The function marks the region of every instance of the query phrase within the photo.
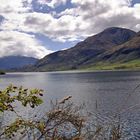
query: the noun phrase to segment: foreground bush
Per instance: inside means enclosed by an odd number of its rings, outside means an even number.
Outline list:
[[[14,123],[13,121],[10,125],[4,126],[2,126],[0,134],[1,139],[24,139],[22,138],[29,139],[39,139],[66,139],[66,137],[72,139],[72,138],[76,138],[81,136],[81,132],[83,127],[84,119],[80,114],[79,112],[79,108],[74,106],[73,103],[69,102],[70,103],[64,103],[67,101],[71,98],[71,96],[64,98],[62,101],[50,104],[52,105],[51,110],[46,113],[45,114],[42,118],[38,120],[35,116],[35,118],[26,120],[19,114],[18,113],[14,104],[15,102],[19,102],[23,107],[29,107],[34,108],[42,103],[42,101],[40,97],[43,96],[42,90],[36,89],[29,90],[22,87],[18,87],[11,85],[1,92],[0,90],[0,109],[1,113],[4,112],[10,112],[15,113],[16,117]]]
[[[23,108],[27,107],[34,108],[42,104],[41,96],[43,96],[43,91],[38,89],[34,89],[30,90],[22,87],[18,87],[11,85],[0,92],[0,108],[1,114],[4,112],[13,112],[16,116],[15,120],[8,125],[2,125],[0,136],[1,139],[6,139],[13,140],[17,139],[34,140],[120,140],[124,140],[123,123],[117,117],[111,118],[105,118],[101,117],[99,113],[95,112],[94,114],[90,112],[90,113],[83,111],[83,106],[78,106],[74,105],[71,101],[71,96],[69,96],[61,100],[62,101],[51,102],[51,106],[50,111],[44,113],[44,115],[40,118],[37,117],[38,113],[34,118],[26,119],[17,112],[17,108],[15,107],[15,103],[19,102]]]
[[[6,73],[5,72],[0,70],[0,75],[5,75]]]

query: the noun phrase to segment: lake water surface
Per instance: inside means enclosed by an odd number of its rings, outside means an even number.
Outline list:
[[[89,110],[94,111],[96,102],[97,102],[99,111],[101,112],[116,113],[120,107],[126,110],[125,116],[129,123],[130,127],[133,131],[133,135],[140,135],[140,107],[139,102],[140,104],[140,87],[136,88],[140,83],[140,71],[116,71],[94,72],[78,72],[70,71],[68,72],[62,72],[30,73],[9,73],[0,77],[0,89],[3,89],[11,83],[17,86],[21,85],[28,88],[39,88],[44,90],[44,94],[43,101],[44,99],[44,104],[41,108],[42,111],[45,111],[50,100],[62,99],[64,96],[72,95],[72,100],[79,104],[84,102]]]

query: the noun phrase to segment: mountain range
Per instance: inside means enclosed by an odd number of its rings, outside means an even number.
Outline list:
[[[28,66],[31,65],[35,64],[36,63],[38,59],[32,57],[18,56],[7,56],[5,57],[1,57],[0,60],[0,70],[7,70],[15,68],[21,68],[28,65]]]
[[[27,65],[22,68],[18,69],[18,71],[49,71],[66,70],[83,69],[96,70],[117,69],[133,69],[140,68],[140,32],[137,33],[129,29],[116,27],[110,27],[112,28],[108,28],[101,32],[95,35],[89,37],[85,39],[85,40],[78,43],[73,47],[66,50],[63,50],[52,53],[39,60],[35,60],[32,64],[27,66]],[[0,60],[0,69],[1,67],[1,58]],[[20,60],[17,61],[20,63]],[[16,68],[19,67],[19,66],[16,66]],[[21,64],[20,67],[23,66]],[[13,63],[12,61],[11,64]]]

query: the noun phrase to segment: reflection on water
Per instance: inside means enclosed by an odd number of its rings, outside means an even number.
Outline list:
[[[95,110],[95,103],[97,100],[99,111],[102,112],[117,113],[115,112],[119,110],[117,109],[124,107],[122,108],[126,109],[140,103],[140,99],[139,88],[134,91],[135,87],[140,84],[140,72],[123,71],[113,72],[110,71],[106,72],[64,72],[42,73],[10,73],[6,75],[0,77],[0,89],[2,89],[12,83],[12,84],[17,85],[23,85],[24,87],[31,88],[38,88],[43,89],[45,93],[44,100],[44,104],[41,108],[43,112],[49,104],[47,103],[51,100],[60,99],[68,95],[72,95],[73,99],[76,103],[81,103],[85,102],[87,104],[87,108],[91,110]],[[138,124],[140,116],[139,107],[139,105],[138,106],[132,109],[127,110],[125,118],[126,117],[131,126],[131,128],[135,127],[139,130],[140,125]],[[134,122],[135,119],[135,124],[131,122]]]

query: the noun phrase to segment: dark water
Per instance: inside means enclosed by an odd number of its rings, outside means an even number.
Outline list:
[[[95,109],[95,104],[97,101],[98,109],[102,112],[115,113],[121,108],[125,109],[126,118],[128,121],[131,128],[135,131],[134,134],[139,135],[140,126],[139,122],[140,114],[140,87],[136,88],[140,83],[140,72],[136,71],[109,71],[107,72],[65,72],[43,73],[10,73],[6,75],[0,77],[0,89],[2,89],[10,84],[18,85],[22,85],[28,88],[38,88],[43,89],[45,93],[43,99],[45,104],[41,108],[42,112],[46,109],[50,100],[60,99],[68,95],[72,95],[73,101],[79,104],[85,102],[89,110],[94,111]]]

